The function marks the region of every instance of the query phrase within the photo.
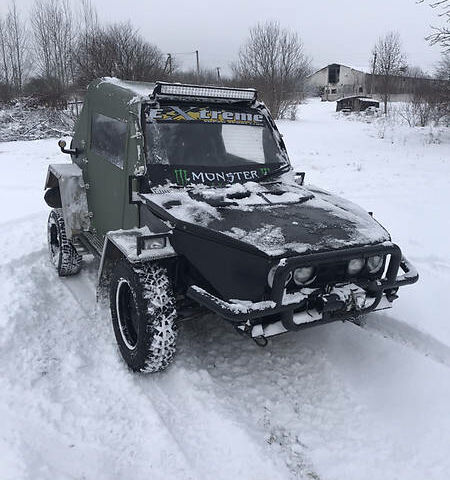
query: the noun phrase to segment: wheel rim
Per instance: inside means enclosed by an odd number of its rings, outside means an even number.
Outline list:
[[[129,350],[134,350],[137,345],[139,327],[138,329],[138,314],[135,301],[132,290],[128,282],[124,279],[120,279],[116,292],[116,309],[119,329],[123,341]]]
[[[57,227],[55,223],[51,222],[48,229],[48,239],[50,258],[51,262],[55,265],[59,264],[58,263],[60,251],[60,241]]]

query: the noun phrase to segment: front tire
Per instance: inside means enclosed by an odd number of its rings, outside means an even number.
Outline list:
[[[82,258],[77,252],[71,241],[67,238],[64,219],[61,209],[53,209],[50,213],[47,226],[47,235],[50,261],[56,269],[59,276],[69,276],[77,274],[80,271]]]
[[[175,321],[176,317],[175,301],[172,291],[171,283],[166,268],[156,263],[145,265],[131,265],[128,261],[124,260],[117,264],[113,272],[110,287],[110,306],[113,326],[116,339],[122,356],[127,364],[132,370],[147,373],[154,373],[165,369],[172,361],[175,354],[177,333]]]

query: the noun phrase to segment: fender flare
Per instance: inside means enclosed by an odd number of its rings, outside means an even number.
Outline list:
[[[50,164],[48,168],[47,176],[45,181],[46,197],[55,196],[59,189],[60,204],[54,203],[57,207],[62,208],[66,231],[66,235],[70,239],[81,232],[89,230],[90,222],[86,192],[86,186],[83,179],[81,168],[77,165],[73,164]]]
[[[143,264],[155,261],[166,261],[170,259],[175,259],[178,255],[170,243],[171,231],[159,233],[152,233],[146,225],[145,227],[126,230],[121,230],[111,231],[106,234],[103,246],[97,278],[97,288],[100,289],[105,286],[109,277],[112,268],[115,263],[121,259],[125,259],[133,264]],[[138,246],[139,238],[159,238],[163,237],[167,240],[165,246],[161,248],[148,249],[140,250]]]

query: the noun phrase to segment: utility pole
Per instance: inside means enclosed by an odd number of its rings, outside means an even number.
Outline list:
[[[219,85],[221,83],[220,68],[221,67],[216,67],[217,73],[217,77]]]
[[[166,72],[167,70],[170,77],[172,74],[172,55],[169,53],[168,52],[167,56],[165,68]]]
[[[199,51],[197,50],[195,51],[196,57],[197,74],[198,77],[200,75],[200,71],[199,58]]]
[[[372,97],[373,89],[374,78],[376,65],[377,56],[377,52],[374,52],[374,55],[372,67],[372,71],[370,87],[370,94]]]

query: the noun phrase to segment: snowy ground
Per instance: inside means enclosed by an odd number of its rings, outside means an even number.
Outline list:
[[[52,140],[0,143],[0,364],[0,480],[9,480],[217,479],[411,480],[447,480],[450,469],[450,417],[447,410],[450,396],[450,321],[446,299],[450,285],[449,219],[450,141],[448,132],[439,132],[440,144],[430,142],[428,129],[387,128],[334,115],[334,104],[311,103],[302,107],[298,122],[279,122],[294,164],[307,172],[307,180],[352,199],[374,213],[421,271],[420,283],[403,289],[393,310],[371,315],[364,329],[348,324],[338,323],[278,337],[264,350],[237,334],[218,318],[210,317],[181,326],[179,355],[175,364],[165,374],[145,377],[128,373],[117,352],[106,306],[95,304],[95,262],[89,262],[79,278],[59,279],[48,265],[45,242],[45,224],[48,211],[41,198],[47,163],[65,160]]]

